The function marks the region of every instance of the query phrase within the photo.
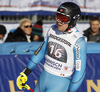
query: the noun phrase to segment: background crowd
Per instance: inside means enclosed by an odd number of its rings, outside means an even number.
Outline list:
[[[43,33],[43,29],[42,24],[43,26],[43,21],[41,20],[37,20],[37,22],[33,24],[32,23],[30,19],[26,18],[22,18],[20,21],[19,25],[20,26],[15,29],[10,30],[8,34],[6,39],[5,40],[3,39],[5,35],[7,32],[7,30],[5,26],[4,25],[0,25],[0,43],[7,42],[28,42],[39,41],[43,41],[44,40]]]
[[[41,42],[44,40],[43,29],[43,20],[40,19],[35,22],[37,23],[32,24],[31,20],[27,18],[22,18],[20,21],[19,26],[15,29],[10,30],[9,32],[7,35],[7,28],[6,30],[6,26],[2,25],[0,25],[0,43],[9,42],[32,42],[36,41]],[[92,15],[88,24],[91,26],[88,28],[85,29],[87,30],[83,30],[83,35],[87,38],[87,42],[100,42],[100,20],[98,16],[94,15],[93,16]],[[5,33],[7,36],[6,39],[4,39]]]

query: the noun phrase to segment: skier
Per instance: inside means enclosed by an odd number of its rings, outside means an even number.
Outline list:
[[[56,14],[56,24],[51,27],[48,31],[47,36],[46,36],[44,41],[41,45],[36,51],[32,57],[28,64],[20,74],[17,79],[17,87],[21,90],[22,90],[22,86],[21,85],[25,84],[27,80],[27,76],[31,73],[32,70],[43,58],[45,55],[45,60],[44,69],[39,78],[36,86],[34,92],[72,92],[76,92],[77,90],[80,86],[85,76],[86,71],[86,42],[84,37],[78,30],[75,26],[77,21],[80,17],[81,16],[81,12],[79,7],[77,4],[70,2],[64,2],[66,3],[62,3],[58,8]],[[25,78],[25,82],[23,84],[21,80],[19,80],[23,77]]]

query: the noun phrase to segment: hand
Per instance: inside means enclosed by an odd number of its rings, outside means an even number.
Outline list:
[[[16,82],[18,83],[16,83],[18,88],[20,90],[22,90],[22,88],[26,88],[26,85],[27,77],[25,73],[21,72],[17,79],[17,81]]]

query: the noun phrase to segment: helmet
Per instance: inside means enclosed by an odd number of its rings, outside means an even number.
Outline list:
[[[69,28],[71,28],[75,26],[77,21],[80,17],[81,16],[81,12],[79,6],[74,3],[70,2],[64,2],[66,3],[62,3],[58,8],[56,13],[57,14],[57,13],[63,15],[64,15],[68,17],[68,22],[66,23],[69,23]],[[56,16],[57,16],[57,15],[56,15]]]

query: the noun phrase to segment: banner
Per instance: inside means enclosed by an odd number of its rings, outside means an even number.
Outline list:
[[[25,89],[22,90],[24,91],[19,91],[19,90],[16,85],[16,80],[20,73],[21,71],[22,73],[22,71],[29,61],[32,55],[0,55],[0,92],[31,92]],[[37,81],[41,72],[42,72],[43,68],[44,58],[33,70],[31,74],[28,76],[28,79],[27,84],[32,88],[30,89],[34,89],[35,85],[35,84]]]
[[[0,58],[0,92],[31,92],[24,89],[22,90],[24,91],[19,91],[16,85],[16,80],[20,73],[21,71],[22,73],[23,68],[26,67],[26,66],[30,60],[33,54],[27,54],[29,53],[22,54],[18,54],[17,55],[18,51],[14,54],[7,54],[5,55],[1,53]],[[86,75],[82,84],[80,87],[77,91],[78,92],[100,92],[100,43],[88,43],[87,46],[87,54],[86,71]],[[33,90],[35,87],[35,85],[40,75],[43,70],[43,66],[45,59],[44,57],[43,60],[33,69],[31,74],[29,74],[27,83]],[[5,52],[9,49],[7,46],[11,46],[9,45],[11,44],[4,46]],[[21,48],[19,47],[21,46],[15,43],[15,45],[16,45],[20,46],[17,48]],[[12,45],[13,46],[14,46],[14,42]],[[23,48],[21,51],[23,52]],[[25,47],[27,46],[28,48],[28,45],[25,46]],[[39,42],[38,46],[40,44]],[[7,47],[6,50],[5,47]],[[2,53],[4,51],[3,49]],[[31,46],[30,44],[29,47]],[[36,49],[34,46],[33,47]],[[21,42],[20,44],[22,44]],[[24,45],[23,47],[24,49]],[[2,46],[3,48],[3,45]],[[37,48],[37,45],[36,46]]]
[[[18,54],[33,54],[38,48],[41,44],[43,42],[29,42],[31,43],[27,42],[7,42],[0,44],[0,48],[3,48],[1,49],[0,50],[0,55],[12,55],[15,54],[13,55]]]
[[[30,59],[32,55],[0,55],[0,92],[31,92],[24,89],[22,90],[24,91],[19,91],[16,85],[16,80],[19,75],[20,72],[22,72],[23,68],[26,67],[26,66]],[[82,84],[78,90],[77,92],[100,92],[100,72],[99,74],[100,68],[100,54],[88,54],[87,57],[86,75],[84,80]],[[37,81],[43,69],[44,58],[33,70],[31,74],[29,74],[27,83],[33,90],[35,86],[35,84]]]
[[[78,90],[77,92],[100,92],[100,53],[94,53],[96,54],[92,53],[88,53],[90,54],[87,54],[87,58],[86,69],[86,75],[82,84]]]
[[[99,3],[100,5],[100,0],[55,0],[57,1],[53,0],[0,0],[0,15],[32,15],[36,14],[43,15],[54,15],[58,7],[61,3],[68,2],[73,2],[79,5],[81,9],[83,15],[87,13],[96,14],[97,12],[97,14],[99,13],[100,15],[100,7]]]
[[[43,5],[47,6],[51,7],[50,6],[54,7],[58,7],[61,3],[66,2],[73,2],[77,4],[81,7],[92,8],[100,8],[100,4],[99,6],[100,2],[100,0],[80,0],[82,1],[78,0],[56,0],[56,2],[53,0],[48,1],[50,0],[16,0],[18,1],[14,0],[0,0],[0,6],[3,6],[7,7],[5,6],[14,7],[27,7],[39,5],[43,6]]]

